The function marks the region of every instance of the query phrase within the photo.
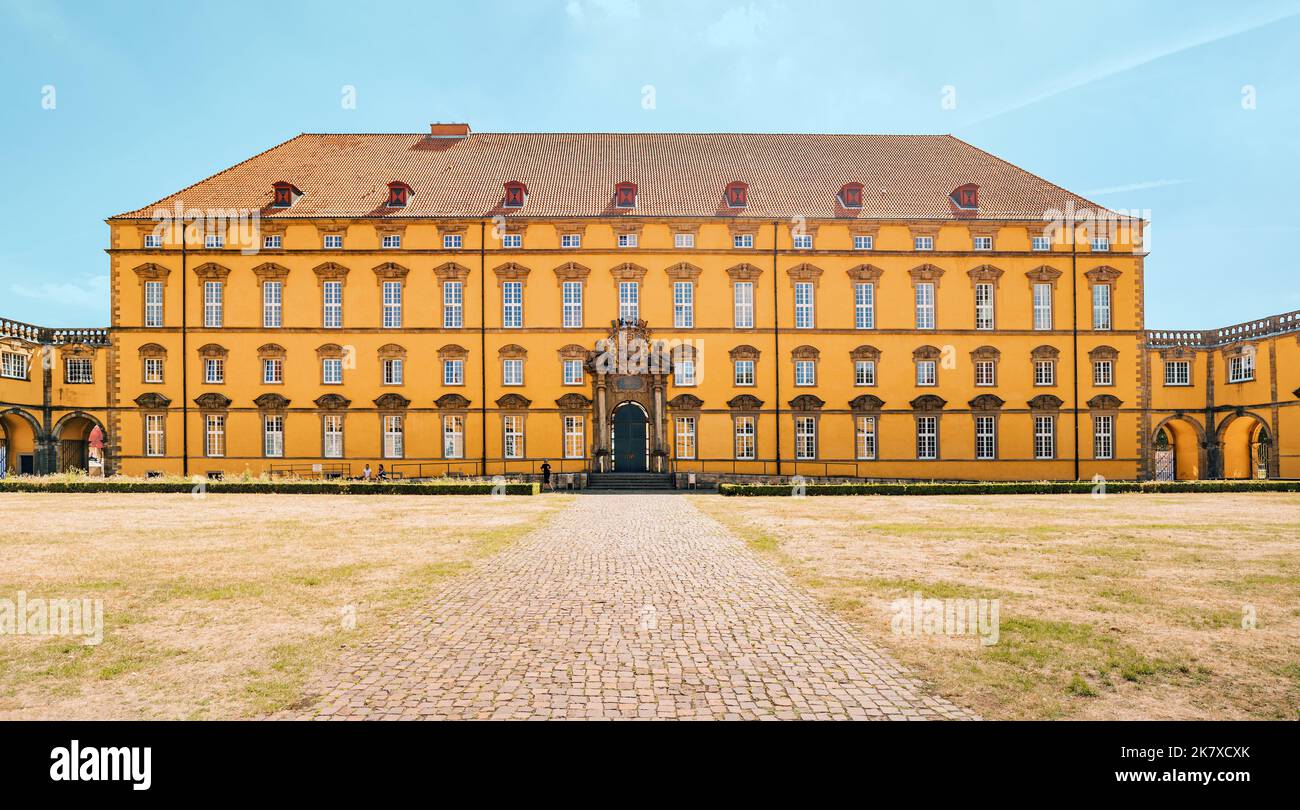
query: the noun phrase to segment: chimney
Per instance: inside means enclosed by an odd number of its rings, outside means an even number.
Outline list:
[[[431,136],[443,138],[465,138],[470,132],[470,126],[466,123],[431,123]]]

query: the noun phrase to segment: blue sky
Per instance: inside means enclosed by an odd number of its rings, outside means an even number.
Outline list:
[[[1152,254],[1147,263],[1147,327],[1204,329],[1300,308],[1294,252],[1300,241],[1294,210],[1300,146],[1300,0],[1253,2],[931,3],[596,0],[381,5],[351,2],[105,4],[0,0],[0,123],[6,186],[0,198],[0,316],[55,326],[104,326],[109,318],[105,217],[146,204],[301,132],[422,132],[430,121],[468,121],[476,131],[749,131],[951,133],[1111,208],[1150,210]],[[356,89],[355,110],[341,104],[345,85]],[[944,106],[945,87],[955,91],[955,107]],[[654,88],[652,109],[642,103],[646,86]]]

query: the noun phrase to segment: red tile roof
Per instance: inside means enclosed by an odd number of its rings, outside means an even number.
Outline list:
[[[155,209],[173,209],[178,201],[191,208],[260,209],[267,218],[392,218],[509,216],[539,218],[592,217],[693,217],[911,219],[958,219],[948,195],[966,182],[980,186],[979,219],[1042,219],[1045,211],[1073,206],[1102,213],[1105,209],[951,136],[770,134],[568,133],[473,133],[463,138],[417,134],[302,134],[177,193],[115,218],[151,218]],[[273,182],[291,181],[304,194],[290,208],[270,208]],[[727,183],[739,180],[749,184],[748,205],[743,209],[728,209],[722,195]],[[523,208],[502,208],[505,181],[525,182],[529,196]],[[408,183],[414,191],[406,208],[384,208],[390,181]],[[862,209],[843,209],[836,195],[846,182],[864,183]],[[636,209],[614,207],[614,186],[622,180],[638,184]]]

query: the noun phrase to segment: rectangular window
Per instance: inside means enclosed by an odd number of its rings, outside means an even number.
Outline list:
[[[224,247],[224,236],[211,234],[205,235],[204,249],[220,249]]]
[[[874,284],[869,282],[854,284],[855,329],[875,329],[874,308]]]
[[[464,417],[460,415],[446,415],[443,420],[443,452],[444,458],[457,459],[464,457]]]
[[[753,234],[737,234],[733,236],[733,247],[742,249],[747,248],[753,248],[754,244]]]
[[[631,281],[619,282],[619,319],[626,321],[635,321],[639,319],[639,286],[637,282]]]
[[[1098,360],[1093,363],[1094,378],[1093,382],[1094,386],[1108,386],[1113,385],[1113,361],[1109,360]]]
[[[394,414],[383,415],[383,457],[392,459],[404,457],[404,431],[403,416]]]
[[[755,360],[736,360],[734,364],[734,386],[751,386],[755,385]]]
[[[920,282],[915,285],[915,320],[917,329],[935,329],[935,290],[933,282]]]
[[[464,361],[460,359],[448,359],[443,361],[443,382],[444,386],[459,386],[464,384]]]
[[[502,417],[503,423],[503,457],[509,459],[518,459],[524,457],[524,440],[523,417],[518,415],[506,415]]]
[[[279,358],[265,358],[263,361],[263,384],[279,384],[283,382],[283,360]]]
[[[204,328],[221,328],[223,324],[223,283],[219,281],[205,281],[204,286]]]
[[[996,385],[996,365],[994,361],[988,360],[983,360],[975,362],[975,384],[978,386],[992,386]]]
[[[673,284],[674,308],[674,328],[694,328],[694,311],[693,300],[694,284],[689,281],[678,281]]]
[[[676,457],[680,459],[694,459],[696,455],[696,422],[695,417],[676,417],[675,422],[676,448]]]
[[[93,361],[88,358],[65,358],[65,384],[88,384],[93,382]]]
[[[514,386],[519,386],[523,385],[523,359],[519,358],[507,358],[503,360],[503,385]]]
[[[638,246],[638,234],[634,233],[620,233],[617,237],[617,246],[620,248],[634,248]]]
[[[1050,416],[1034,416],[1034,446],[1036,459],[1055,459],[1055,437],[1054,433],[1055,419]]]
[[[853,238],[853,245],[855,250],[872,250],[874,246],[874,237],[870,235],[855,235]]]
[[[145,456],[160,457],[164,455],[165,449],[165,414],[145,414]]]
[[[816,427],[816,418],[809,416],[795,417],[795,442],[796,460],[811,460],[816,458],[817,454]]]
[[[1254,380],[1254,354],[1243,354],[1238,356],[1232,357],[1228,359],[1228,383],[1236,383]]]
[[[991,460],[996,458],[996,417],[990,416],[976,416],[975,421],[975,452],[977,460]]]
[[[583,286],[581,281],[564,281],[562,291],[562,320],[564,328],[581,328],[583,324]]]
[[[144,237],[144,242],[143,247],[147,249],[152,248],[161,248],[163,245],[162,236],[158,234],[146,234]]]
[[[391,234],[382,236],[382,242],[381,244],[383,249],[401,249],[401,236],[396,234]]]
[[[1185,386],[1190,385],[1190,361],[1166,361],[1165,366],[1165,386]]]
[[[937,416],[917,416],[916,420],[917,440],[917,459],[932,460],[938,458],[938,447]]]
[[[399,386],[403,384],[404,374],[404,363],[402,358],[387,358],[382,361],[383,384],[388,385]]]
[[[445,281],[443,285],[443,328],[461,328],[463,324],[463,291],[462,282],[456,281]]]
[[[1055,363],[1050,360],[1040,360],[1034,362],[1034,384],[1037,386],[1055,386]]]
[[[581,247],[581,242],[582,238],[580,234],[563,234],[561,237],[561,248],[576,249]]]
[[[565,359],[563,362],[563,381],[565,385],[581,385],[583,382],[583,361],[580,359]]]
[[[874,360],[859,360],[854,362],[854,382],[855,386],[876,386],[876,365]]]
[[[1034,236],[1032,238],[1031,247],[1033,251],[1051,251],[1051,237],[1047,236]]]
[[[1091,248],[1093,252],[1108,252],[1110,249],[1110,242],[1108,238],[1093,238],[1091,241]]]
[[[919,236],[914,238],[914,250],[919,251],[930,251],[934,249],[934,240],[932,236]]]
[[[991,251],[993,248],[993,241],[992,237],[982,236],[973,237],[973,250],[978,251]]]
[[[937,383],[937,364],[935,360],[918,360],[916,363],[916,386],[935,386]]]
[[[400,328],[402,324],[402,283],[397,281],[384,281],[383,286],[383,328]]]
[[[812,360],[797,360],[795,363],[795,386],[813,386],[816,384],[815,373],[816,363]]]
[[[282,324],[282,283],[278,281],[268,281],[263,284],[263,328],[280,328]]]
[[[502,286],[503,313],[502,322],[504,328],[523,328],[523,283],[519,281],[505,281]]]
[[[695,247],[695,234],[691,233],[676,233],[674,236],[674,247],[680,249],[690,249]]]
[[[324,328],[337,329],[342,327],[342,296],[343,282],[335,280],[336,281],[324,281],[322,285],[323,317],[322,322]]]
[[[263,245],[264,249],[282,249],[282,235],[266,235],[263,240]]]
[[[220,358],[206,358],[204,365],[205,372],[204,377],[206,384],[224,384],[224,359]]]
[[[0,353],[0,376],[13,379],[26,379],[27,359],[24,355],[12,352]]]
[[[341,358],[322,358],[322,384],[342,384],[342,369],[343,363]]]
[[[752,282],[736,282],[733,287],[734,321],[734,327],[748,329],[754,327],[754,286]]]
[[[343,458],[343,416],[336,414],[328,414],[323,417],[323,428],[322,457],[327,458]]]
[[[1110,330],[1112,326],[1111,295],[1111,286],[1106,284],[1098,284],[1093,287],[1093,330]]]
[[[695,372],[695,364],[693,359],[685,358],[677,360],[674,364],[674,384],[677,386],[683,386],[687,387],[696,385]]]
[[[280,415],[266,415],[264,419],[264,456],[269,457],[282,457],[284,453],[284,417]]]
[[[457,250],[462,248],[463,242],[463,236],[460,234],[448,234],[443,236],[443,248],[446,250]]]
[[[1038,330],[1051,330],[1053,326],[1052,297],[1052,285],[1048,283],[1035,283],[1032,288],[1033,308],[1033,329]]]
[[[795,287],[795,328],[808,329],[814,328],[815,319],[814,312],[814,285],[810,282],[796,282]]]
[[[323,236],[323,245],[324,249],[342,249],[343,245],[343,236],[338,234],[333,234]]]
[[[1104,460],[1112,459],[1114,451],[1113,438],[1113,416],[1107,415],[1099,415],[1093,417],[1094,431],[1094,458]]]
[[[994,315],[994,285],[990,283],[978,283],[975,287],[975,328],[981,330],[991,330],[995,328]]]
[[[577,459],[585,457],[585,437],[583,416],[578,415],[566,415],[563,419],[564,441],[564,458]]]
[[[144,358],[144,383],[163,383],[164,362],[162,358]]]
[[[502,237],[502,247],[506,249],[514,249],[522,247],[522,234],[504,234]]]
[[[735,458],[739,460],[753,460],[756,456],[756,433],[754,416],[737,416],[735,420]]]
[[[795,234],[792,239],[794,249],[812,249],[813,245],[813,237],[808,234]]]
[[[205,427],[205,449],[207,457],[224,457],[225,421],[224,414],[207,414],[204,419]]]
[[[856,458],[860,460],[874,460],[877,454],[876,417],[866,416],[857,416],[855,420],[855,446]]]
[[[145,317],[145,327],[163,327],[163,283],[156,281],[146,281],[144,285]]]

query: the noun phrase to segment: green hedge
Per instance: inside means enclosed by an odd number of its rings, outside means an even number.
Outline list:
[[[1097,485],[1090,481],[1074,482],[1044,482],[893,483],[805,484],[802,491],[807,496],[830,495],[964,495],[987,494],[1091,494]],[[1261,492],[1300,492],[1300,480],[1238,481],[1209,481],[1154,482],[1150,481],[1105,481],[1105,492],[1109,494],[1136,493]],[[719,487],[721,494],[727,496],[789,496],[793,494],[794,485],[721,483]]]
[[[308,481],[278,482],[265,481],[233,482],[203,480],[194,482],[165,481],[161,482],[139,481],[89,480],[82,482],[42,482],[38,479],[0,479],[0,492],[103,493],[192,493],[196,486],[203,485],[209,494],[319,494],[374,495],[491,495],[495,486],[489,482],[447,483],[346,482],[312,482]],[[540,483],[507,483],[502,485],[502,494],[528,496],[540,494]]]

